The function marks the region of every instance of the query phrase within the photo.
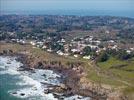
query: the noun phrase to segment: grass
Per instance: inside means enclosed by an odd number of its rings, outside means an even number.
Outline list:
[[[126,87],[123,91],[124,95],[128,96],[127,97],[127,100],[133,100],[134,98],[134,87]]]
[[[106,70],[107,69],[111,68],[113,66],[117,66],[126,64],[126,62],[118,60],[115,58],[111,57],[108,61],[104,62],[99,62],[98,64],[101,68]]]
[[[124,93],[126,94],[130,94],[134,92],[134,87],[128,87],[124,89]]]
[[[101,76],[98,75],[94,72],[90,73],[92,72],[88,72],[91,74],[88,74],[88,79],[89,79],[95,82],[96,83],[106,84],[112,86],[113,87],[117,87],[122,85],[122,83],[117,81],[113,79],[107,78],[109,77]]]
[[[119,60],[115,58],[111,57],[108,61],[104,62],[99,62],[98,65],[101,70],[109,73],[109,79],[112,79],[112,77],[116,80],[122,83],[126,88],[124,88],[124,94],[128,95],[129,94],[134,94],[134,62],[133,58],[130,60],[125,61]],[[121,66],[123,65],[123,67],[119,67]],[[133,95],[129,96],[132,97],[132,96]],[[110,75],[112,74],[113,76]]]
[[[104,62],[102,62],[98,63],[98,64],[101,69],[102,70],[109,71],[116,76],[121,79],[126,80],[129,82],[132,82],[130,83],[134,84],[134,61],[132,60],[133,61],[129,60],[131,61],[126,61],[118,60],[115,58],[111,57],[108,61]],[[121,66],[123,67],[120,67]]]

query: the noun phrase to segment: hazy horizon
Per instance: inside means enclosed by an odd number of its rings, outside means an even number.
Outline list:
[[[99,15],[97,16],[101,15],[118,16],[126,17],[130,17],[134,18],[134,9],[133,4],[134,6],[134,1],[132,0],[37,0],[39,1],[31,0],[1,0],[0,2],[1,14],[39,14],[44,15],[42,14],[63,15],[91,15],[89,16]]]

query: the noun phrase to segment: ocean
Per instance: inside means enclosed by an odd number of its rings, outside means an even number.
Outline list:
[[[30,10],[28,11],[22,10],[24,11],[1,11],[1,14],[7,14],[11,15],[9,14],[25,15],[68,15],[83,16],[108,16],[123,17],[134,18],[134,13],[131,12],[133,11],[123,10],[125,11],[120,11],[116,10],[118,11],[102,10],[36,10],[38,11],[34,10]]]
[[[60,79],[61,75],[56,73],[51,70],[49,70],[35,69],[34,72],[28,71],[18,71],[18,68],[23,65],[23,64],[17,61],[15,57],[8,57],[0,56],[0,100],[58,100],[58,98],[54,97],[53,93],[44,93],[44,91],[48,89],[48,85],[46,84],[56,85],[60,85],[61,83]],[[85,97],[75,94],[77,95],[66,97],[61,97],[65,100],[90,100],[90,97]],[[42,84],[43,83],[45,84]]]

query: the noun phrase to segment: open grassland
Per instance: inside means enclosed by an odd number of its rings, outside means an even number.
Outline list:
[[[115,58],[111,57],[108,61],[104,62],[98,63],[99,68],[103,71],[106,72],[109,77],[109,78],[113,79],[112,78],[122,83],[123,83],[126,88],[123,90],[125,94],[130,95],[132,95],[129,97],[134,97],[134,59],[127,60],[125,61],[119,60]]]
[[[118,60],[115,58],[111,57],[108,61],[99,63],[98,64],[102,71],[103,70],[109,72],[110,75],[110,73],[117,77],[118,78],[122,80],[126,81],[130,84],[134,84],[134,60],[133,59],[125,61]]]

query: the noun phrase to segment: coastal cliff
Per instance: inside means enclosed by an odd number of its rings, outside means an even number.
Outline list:
[[[21,61],[24,64],[20,70],[24,70],[41,69],[50,69],[55,71],[58,73],[62,73],[63,76],[62,76],[64,80],[63,81],[64,85],[58,86],[57,86],[52,90],[50,91],[55,91],[64,93],[64,95],[68,95],[77,94],[84,96],[88,96],[92,98],[94,100],[126,100],[126,98],[122,96],[121,92],[119,91],[113,91],[110,86],[102,84],[101,85],[101,86],[97,84],[92,81],[90,81],[87,79],[86,78],[86,69],[84,69],[83,64],[82,62],[76,61],[69,61],[67,60],[66,62],[58,59],[47,59],[43,53],[38,55],[34,52],[36,51],[31,51],[31,47],[27,46],[23,46],[22,48],[17,48],[17,49],[10,45],[6,46],[5,47],[5,43],[1,49],[0,47],[0,53],[1,55],[10,56],[17,56],[18,58],[17,60]]]

